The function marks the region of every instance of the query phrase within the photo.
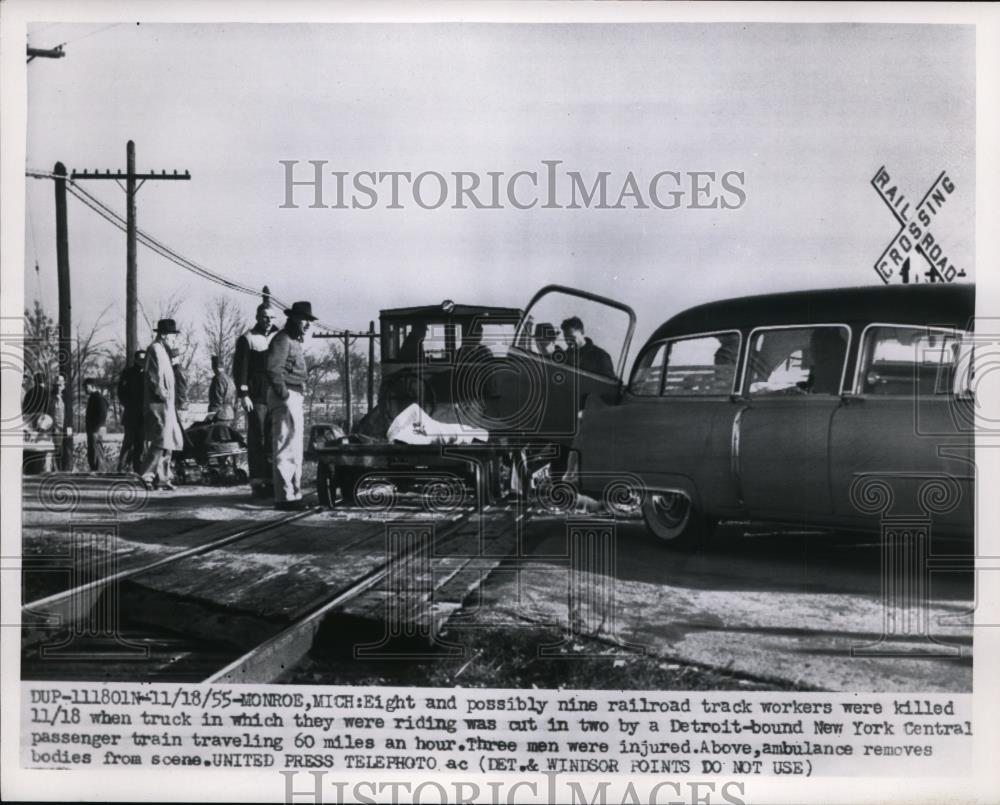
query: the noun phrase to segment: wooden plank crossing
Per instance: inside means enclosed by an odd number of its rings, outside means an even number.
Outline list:
[[[129,570],[215,540],[227,534],[278,520],[285,514],[249,498],[245,488],[189,488],[170,493],[146,493],[136,479],[125,476],[55,476],[25,477],[23,495],[22,554],[25,571],[22,602],[33,601],[59,592],[73,585]],[[85,533],[98,523],[100,534]]]
[[[186,559],[138,577],[130,584],[127,592],[134,618],[198,637],[233,640],[240,645],[253,645],[273,634],[276,629],[294,621],[329,597],[332,591],[347,587],[388,560],[385,533],[389,517],[370,513],[364,520],[336,510],[319,512],[292,524],[284,525],[220,550]],[[414,510],[403,515],[403,519],[443,526],[455,520],[456,514],[433,515]],[[219,628],[231,620],[232,628]]]
[[[435,636],[471,588],[476,587],[516,544],[516,526],[520,517],[512,507],[496,507],[452,522],[453,527],[444,526],[438,539],[426,539],[420,524],[402,518],[386,525],[398,529],[403,539],[395,540],[387,533],[387,542],[398,550],[387,565],[377,566],[307,615],[204,681],[218,683],[259,683],[275,681],[288,672],[310,652],[321,634],[334,634],[340,651],[355,649],[362,658],[366,649],[377,655],[382,647],[395,657],[391,639],[398,634],[425,640],[425,651],[432,651]],[[328,627],[331,620],[337,623],[353,622],[349,634],[358,636],[357,622],[368,623],[375,641],[352,646],[342,630]],[[447,593],[438,600],[434,597],[438,589]]]

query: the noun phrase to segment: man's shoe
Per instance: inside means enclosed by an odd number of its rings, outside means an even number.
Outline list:
[[[275,505],[275,509],[282,511],[305,511],[308,507],[304,500],[300,499],[295,500],[289,500],[277,502]]]

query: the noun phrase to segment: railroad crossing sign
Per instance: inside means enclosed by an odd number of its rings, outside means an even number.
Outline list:
[[[913,206],[883,165],[871,180],[871,184],[893,214],[899,224],[899,230],[873,266],[885,283],[908,284],[926,282],[947,282],[966,277],[966,269],[955,266],[949,258],[942,243],[931,230],[938,214],[955,190],[955,185],[945,170],[941,172],[919,203]],[[910,263],[914,253],[920,254],[928,268],[922,272]]]

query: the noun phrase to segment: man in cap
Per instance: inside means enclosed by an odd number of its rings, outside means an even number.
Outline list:
[[[237,396],[247,418],[247,454],[252,496],[264,497],[271,495],[272,473],[269,458],[271,436],[267,396],[269,386],[267,373],[268,347],[277,330],[272,321],[280,313],[266,301],[257,308],[255,325],[237,338],[233,362],[233,374]]]
[[[134,354],[132,364],[122,372],[117,387],[118,398],[123,410],[123,437],[118,464],[118,471],[123,473],[129,466],[139,474],[144,453],[143,436],[143,416],[146,351],[139,349]]]
[[[235,415],[234,405],[235,401],[235,387],[231,378],[222,370],[218,356],[212,355],[211,361],[213,377],[209,387],[208,396],[209,400],[208,413],[215,413],[215,421],[227,425],[232,425]]]
[[[170,482],[170,460],[173,451],[183,449],[183,436],[176,408],[176,384],[171,354],[176,351],[176,343],[179,333],[174,319],[160,319],[155,329],[156,337],[147,350],[145,373],[143,415],[144,435],[148,443],[139,473],[147,487],[155,485],[170,491],[174,488]]]
[[[58,374],[56,378],[56,385],[51,399],[50,409],[53,420],[53,441],[55,449],[54,461],[56,469],[71,471],[73,466],[62,467],[62,448],[63,440],[66,435],[66,414],[65,399],[66,379],[64,375]]]
[[[305,509],[301,491],[301,478],[303,458],[304,413],[303,402],[307,373],[303,341],[311,322],[316,320],[309,302],[300,300],[284,311],[287,317],[285,327],[272,338],[268,350],[267,371],[268,383],[268,405],[271,415],[274,469],[275,507],[282,510]]]

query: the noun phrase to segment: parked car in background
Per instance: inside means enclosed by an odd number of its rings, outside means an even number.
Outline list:
[[[857,503],[855,481],[873,475],[889,477],[890,493],[901,501],[929,479],[946,477],[961,499],[951,510],[934,514],[934,534],[972,535],[974,484],[970,353],[975,289],[971,284],[869,287],[773,294],[715,302],[686,310],[662,324],[639,351],[628,382],[617,396],[590,394],[573,444],[570,471],[584,492],[593,492],[618,474],[631,479],[650,533],[669,546],[692,547],[708,537],[719,519],[749,519],[811,527],[877,528],[880,515]]]

